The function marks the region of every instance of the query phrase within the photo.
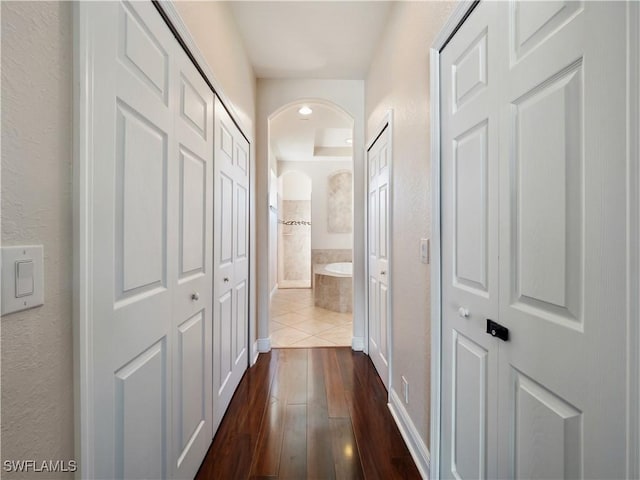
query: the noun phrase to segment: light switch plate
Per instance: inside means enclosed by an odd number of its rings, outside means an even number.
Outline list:
[[[44,301],[44,285],[43,246],[17,246],[15,247],[2,247],[2,283],[1,314],[4,315],[42,305]],[[32,282],[33,294],[24,294],[30,290],[27,284]],[[18,272],[22,274],[19,282]],[[32,265],[23,262],[33,262]],[[32,276],[31,281],[26,277]]]

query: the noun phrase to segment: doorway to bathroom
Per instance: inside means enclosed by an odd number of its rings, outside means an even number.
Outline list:
[[[351,346],[353,332],[353,283],[352,279],[353,239],[353,120],[342,111],[324,103],[303,102],[290,105],[269,118],[269,164],[270,168],[269,207],[270,323],[271,346],[277,348]]]

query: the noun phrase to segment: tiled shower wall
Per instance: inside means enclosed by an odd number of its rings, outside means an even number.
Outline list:
[[[311,282],[311,202],[307,200],[283,200],[279,218],[278,233],[280,237],[279,247],[278,284],[279,288],[310,288]]]

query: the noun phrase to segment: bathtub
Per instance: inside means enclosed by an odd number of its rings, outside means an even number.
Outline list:
[[[330,273],[338,274],[348,276],[352,276],[352,262],[340,262],[338,263],[331,263],[325,265],[325,270]]]
[[[320,264],[314,265],[314,280],[313,285],[315,306],[336,312],[347,313],[352,313],[352,297],[353,293],[352,280],[352,262],[338,262],[340,263]]]

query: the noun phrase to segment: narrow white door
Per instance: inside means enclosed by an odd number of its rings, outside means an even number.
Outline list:
[[[172,424],[171,397],[174,327],[172,317],[177,270],[177,224],[178,168],[174,130],[175,96],[172,91],[177,80],[172,68],[171,45],[175,42],[151,3],[114,3],[104,2],[82,6],[93,40],[90,51],[94,59],[92,120],[94,124],[91,212],[92,218],[92,326],[90,345],[94,364],[90,374],[93,420],[92,468],[87,466],[86,476],[104,478],[166,478],[172,475]]]
[[[89,178],[84,180],[90,216],[87,226],[91,256],[86,266],[88,278],[87,330],[79,332],[87,342],[81,356],[89,363],[80,388],[88,392],[83,405],[88,425],[81,426],[83,432],[89,432],[89,440],[81,446],[86,463],[81,466],[84,478],[193,478],[208,448],[212,434],[212,378],[211,369],[212,305],[213,95],[150,2],[103,2],[78,5],[87,63],[85,80],[90,87],[87,93],[88,149]]]
[[[369,317],[368,342],[369,355],[386,388],[389,388],[389,280],[390,275],[389,252],[389,213],[390,195],[389,175],[391,155],[390,144],[390,129],[388,124],[371,146],[367,153],[368,165],[368,210],[369,214],[368,225],[368,313]]]
[[[212,231],[213,201],[214,95],[182,49],[176,51],[174,58],[174,104],[177,109],[174,115],[175,129],[174,158],[177,165],[177,196],[171,200],[177,204],[177,242],[174,260],[178,267],[174,285],[172,327],[175,340],[173,362],[173,465],[175,478],[193,478],[209,448],[212,436],[212,320],[213,238]]]
[[[442,199],[443,291],[441,476],[461,478],[624,478],[626,474],[628,413],[627,408],[627,288],[626,73],[626,4],[587,2],[480,2],[442,52]],[[488,318],[508,328],[508,337],[499,340],[486,332]]]
[[[512,331],[509,342],[500,342],[499,450],[499,476],[503,478],[626,478],[628,412],[627,407],[627,248],[626,66],[627,6],[624,2],[587,2],[527,3],[503,4],[500,15],[505,52],[498,77],[503,79],[501,104],[500,197],[500,322]]]
[[[500,39],[497,34],[496,16],[498,3],[481,1],[443,51],[441,56],[442,94],[441,230],[442,236],[442,311],[441,476],[445,478],[480,479],[497,477],[497,344],[485,332],[485,318],[497,319],[499,287],[498,282],[498,154],[499,150],[496,63],[498,59],[495,54]]]
[[[249,144],[235,125],[221,102],[216,97],[215,104],[214,244],[214,330],[213,335],[214,431],[218,426],[235,390],[248,366],[248,266]]]

